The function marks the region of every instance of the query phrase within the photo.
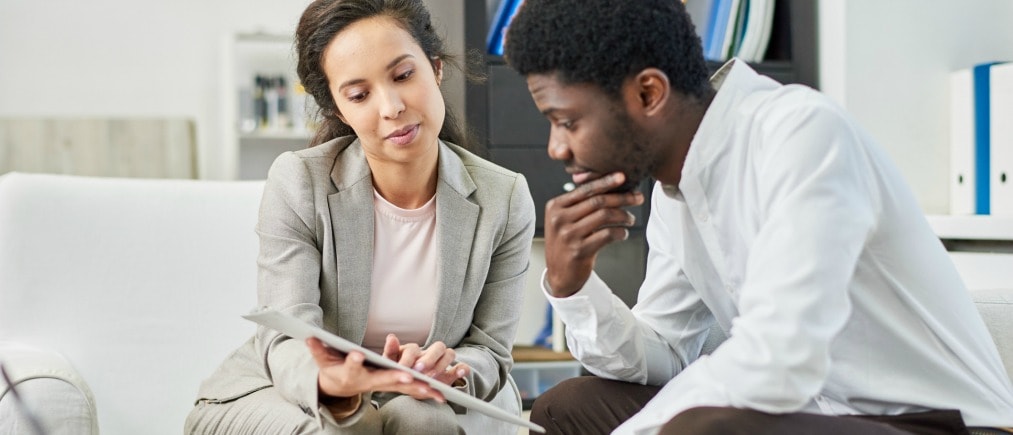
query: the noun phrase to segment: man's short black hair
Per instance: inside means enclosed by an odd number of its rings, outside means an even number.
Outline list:
[[[508,63],[522,75],[556,73],[559,80],[567,84],[589,83],[597,85],[613,96],[617,96],[624,80],[646,68],[655,67],[667,74],[672,87],[683,94],[702,98],[709,88],[708,73],[700,40],[681,1],[677,0],[525,0],[509,27],[505,43],[505,57]]]

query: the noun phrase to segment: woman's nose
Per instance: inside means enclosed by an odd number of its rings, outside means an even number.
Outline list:
[[[381,112],[381,116],[387,119],[396,119],[405,109],[405,105],[399,94],[393,91],[388,91],[383,94]]]

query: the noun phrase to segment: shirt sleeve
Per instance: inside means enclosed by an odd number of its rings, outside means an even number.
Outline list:
[[[671,248],[680,237],[679,217],[680,205],[672,199],[661,200],[659,193],[652,196],[651,215],[647,228],[647,239],[651,248],[648,254],[646,277],[638,293],[638,301],[632,310],[613,294],[604,281],[594,273],[577,293],[565,298],[552,297],[543,273],[542,284],[545,295],[566,326],[567,343],[572,353],[591,372],[601,377],[642,384],[663,385],[698,357],[710,327],[714,324],[714,317],[691,286],[682,270],[680,254]]]
[[[869,234],[875,229],[878,199],[871,186],[873,177],[868,156],[845,116],[830,107],[813,104],[790,110],[770,111],[759,132],[764,139],[756,150],[757,186],[761,222],[747,258],[746,273],[738,303],[739,316],[733,320],[730,337],[713,354],[701,358],[668,383],[644,409],[617,429],[616,433],[652,433],[678,413],[696,406],[729,406],[773,413],[798,412],[820,392],[830,370],[830,344],[852,313],[847,287]]]

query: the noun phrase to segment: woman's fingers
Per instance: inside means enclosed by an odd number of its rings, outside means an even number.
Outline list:
[[[416,344],[411,343],[400,346],[400,357],[398,360],[399,364],[409,367],[415,366],[416,362],[422,353],[421,348]]]
[[[455,357],[455,353],[452,349],[448,349],[444,343],[438,341],[433,343],[426,349],[422,352],[413,365],[414,369],[430,376],[432,376],[438,373],[437,369],[442,371]],[[445,361],[445,357],[449,355],[449,360],[440,365],[441,361]]]
[[[395,334],[388,334],[386,338],[384,347],[383,352],[383,356],[391,360],[395,361],[399,361],[401,356],[400,345],[399,341]]]
[[[460,363],[455,365],[449,366],[442,372],[436,376],[434,378],[443,383],[453,386],[457,380],[467,378],[471,371],[470,366],[464,363]]]

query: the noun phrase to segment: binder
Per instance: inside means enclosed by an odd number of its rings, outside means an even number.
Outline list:
[[[1013,216],[1013,63],[1004,63],[991,66],[990,76],[990,172],[990,206],[992,215]]]
[[[733,5],[733,0],[715,0],[708,28],[709,35],[705,45],[707,49],[705,56],[707,60],[716,61],[721,61],[725,60],[724,53],[726,53],[725,38]]]
[[[685,3],[685,8],[694,26],[696,32],[702,43],[703,53],[707,53],[710,32],[711,18],[713,11],[715,0],[687,0]]]
[[[500,0],[499,6],[494,17],[486,39],[486,49],[489,54],[498,55],[503,55],[505,39],[505,34],[510,22],[523,2],[523,0]]]
[[[975,159],[973,74],[969,68],[950,73],[950,161],[949,176],[950,198],[950,215],[970,215],[975,214],[975,178],[974,163]]]
[[[991,119],[990,112],[990,75],[992,63],[976,65],[973,69],[974,115],[974,142],[975,200],[975,214],[984,215],[990,214],[990,137],[990,123]]]

